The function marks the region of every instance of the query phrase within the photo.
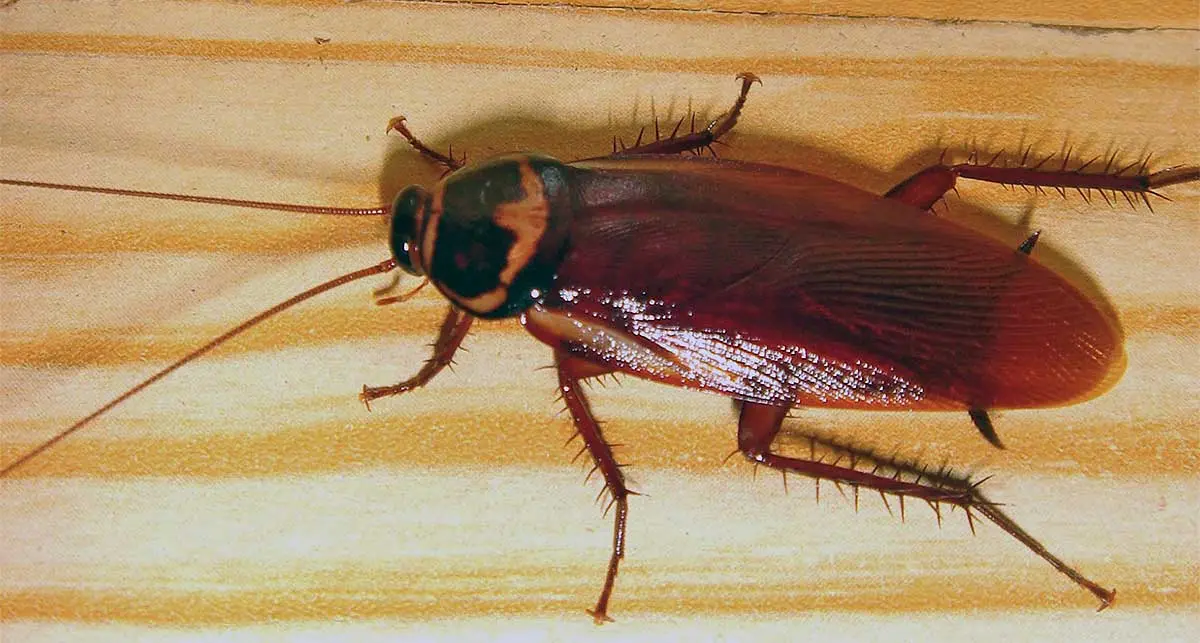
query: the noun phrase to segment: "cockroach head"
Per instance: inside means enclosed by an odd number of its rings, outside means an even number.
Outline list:
[[[392,251],[403,266],[402,254],[422,264],[418,266],[447,298],[477,317],[499,318],[517,315],[540,299],[549,290],[564,252],[575,200],[572,189],[570,168],[550,157],[521,154],[501,157],[449,174],[429,194],[410,187],[399,196],[392,226]],[[418,239],[419,248],[411,247],[412,239]]]
[[[405,187],[397,196],[393,205],[390,229],[389,243],[392,254],[399,267],[411,275],[420,276],[424,274],[424,270],[419,259],[419,249],[416,241],[420,227],[425,218],[430,198],[429,192],[417,185]]]

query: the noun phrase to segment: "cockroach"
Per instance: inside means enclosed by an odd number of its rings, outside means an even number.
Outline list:
[[[773,165],[726,160],[702,154],[736,125],[757,76],[743,72],[733,107],[699,129],[672,133],[601,156],[567,163],[539,154],[509,154],[470,165],[423,144],[399,117],[388,125],[423,156],[447,170],[434,188],[404,187],[390,208],[342,209],[7,179],[5,185],[328,215],[390,216],[390,259],[315,286],[250,318],[176,361],[4,467],[5,477],[116,406],[233,337],[296,304],[351,281],[399,269],[433,285],[450,303],[431,355],[414,377],[395,385],[362,388],[363,403],[418,389],[446,368],[476,319],[518,318],[527,331],[553,350],[559,394],[604,483],[613,517],[613,541],[600,595],[590,613],[598,623],[609,620],[610,599],[625,550],[630,489],[580,386],[582,380],[617,373],[728,396],[738,402],[737,449],[757,465],[883,494],[928,503],[939,514],[943,505],[987,518],[1100,600],[1100,610],[1112,604],[1116,593],[1083,576],[1022,529],[966,477],[874,455],[854,446],[813,438],[846,458],[832,461],[781,455],[772,446],[791,408],[962,411],[990,444],[1003,448],[988,412],[1065,406],[1100,396],[1119,379],[1124,365],[1122,330],[1113,312],[1034,256],[1037,233],[1016,248],[933,214],[932,207],[961,179],[1146,200],[1162,187],[1200,179],[1200,167],[1179,167],[1148,173],[1145,161],[1123,169],[1104,162],[1074,168],[973,161],[933,164],[880,195],[810,173]]]

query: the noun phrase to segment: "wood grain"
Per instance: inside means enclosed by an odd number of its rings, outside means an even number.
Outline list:
[[[910,506],[904,524],[870,498],[858,512],[827,486],[817,506],[810,486],[752,474],[733,450],[733,415],[722,398],[631,381],[592,396],[640,491],[631,508],[630,549],[612,608],[618,623],[597,629],[584,614],[599,588],[611,532],[568,449],[569,421],[557,415],[548,353],[513,322],[482,324],[458,367],[425,390],[364,409],[355,397],[362,384],[390,384],[416,370],[443,306],[432,293],[402,306],[374,308],[368,284],[347,287],[295,310],[160,383],[0,486],[0,634],[5,641],[319,637],[347,639],[692,640],[900,639],[1047,640],[1179,640],[1200,625],[1197,296],[1200,188],[1175,188],[1153,211],[965,185],[946,214],[1016,240],[1015,223],[1028,214],[1055,262],[1092,280],[1122,314],[1130,366],[1118,388],[1092,403],[1062,410],[1001,413],[996,424],[1011,449],[997,453],[958,415],[804,412],[796,425],[994,475],[993,495],[1050,548],[1120,593],[1116,607],[1097,616],[1090,598],[994,528],[973,537],[959,514],[938,530],[932,514]],[[408,182],[432,183],[437,173],[382,129],[398,113],[429,143],[481,157],[522,148],[569,158],[604,153],[614,133],[631,139],[642,125],[724,110],[736,90],[733,73],[751,69],[765,78],[723,154],[808,169],[881,192],[949,147],[1108,154],[1132,160],[1153,151],[1156,167],[1199,161],[1195,3],[1125,3],[1119,8],[1008,3],[1001,9],[900,1],[881,14],[870,2],[786,3],[770,14],[749,0],[706,12],[689,3],[618,3],[630,12],[587,7],[440,3],[14,3],[0,10],[0,176],[296,202],[375,206]],[[384,259],[383,224],[4,188],[0,224],[0,444],[5,462],[230,324],[321,280]]]

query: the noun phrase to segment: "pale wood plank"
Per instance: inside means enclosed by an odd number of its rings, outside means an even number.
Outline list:
[[[1136,28],[1195,28],[1197,24],[1197,8],[1195,2],[1144,0],[1116,3],[1099,3],[1082,0],[1047,2],[1035,0],[1011,0],[1004,2],[946,2],[942,0],[899,0],[883,3],[866,0],[723,0],[719,1],[687,0],[498,0],[487,0],[478,4],[502,4],[520,7],[537,6],[571,6],[583,8],[627,8],[676,12],[702,12],[847,18],[907,18],[964,22],[969,21],[1018,22],[1066,27]]]
[[[1162,166],[1198,160],[1194,26],[1169,17],[1167,31],[1052,29],[1000,22],[970,23],[490,6],[176,3],[22,5],[5,8],[0,26],[0,156],[6,176],[310,202],[375,204],[409,181],[431,182],[437,175],[381,129],[398,112],[431,142],[469,151],[474,159],[513,149],[537,149],[568,158],[602,153],[614,133],[628,136],[659,114],[717,113],[730,101],[737,70],[763,75],[729,154],[821,171],[871,189],[885,189],[947,143],[1006,149],[1030,142],[1050,153],[1067,140],[1089,152],[1155,150]],[[432,294],[400,308],[375,309],[364,285],[314,302],[157,387],[4,485],[0,592],[5,638],[218,636],[231,627],[249,638],[302,632],[356,638],[522,634],[547,638],[612,637],[580,616],[597,591],[609,534],[561,443],[570,431],[552,402],[547,353],[511,322],[485,326],[458,370],[423,392],[364,411],[354,398],[361,383],[389,383],[416,368],[441,312]],[[1057,411],[1004,413],[998,423],[1013,450],[993,453],[959,417],[808,413],[819,428],[997,473],[997,496],[1068,559],[1122,591],[1117,609],[1096,617],[1084,595],[991,528],[973,540],[959,519],[940,532],[917,510],[902,526],[875,504],[856,517],[844,501],[812,506],[809,488],[785,498],[773,478],[753,480],[739,460],[721,465],[734,440],[726,400],[632,382],[594,396],[645,492],[632,509],[631,554],[613,607],[623,639],[723,633],[761,639],[876,636],[998,639],[1174,637],[1197,625],[1197,507],[1196,188],[1189,185],[1149,212],[1038,198],[1033,224],[1046,230],[1044,241],[1101,284],[1126,322],[1130,370],[1116,390],[1092,404]],[[0,402],[4,456],[71,421],[206,336],[318,280],[383,258],[382,225],[6,190],[0,236],[4,304],[0,319]],[[1015,221],[1033,201],[998,190],[971,187],[950,216]]]

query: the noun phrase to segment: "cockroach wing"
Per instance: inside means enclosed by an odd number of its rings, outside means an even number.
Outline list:
[[[985,235],[911,207],[821,177],[774,166],[674,157],[653,157],[576,163],[580,202],[554,288],[525,318],[530,331],[561,350],[601,366],[677,385],[712,390],[750,401],[845,408],[987,409],[1058,406],[1094,397],[1114,383],[1124,366],[1121,329],[1109,309],[1036,260]]]

